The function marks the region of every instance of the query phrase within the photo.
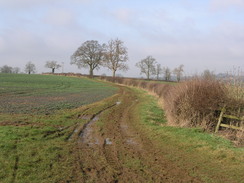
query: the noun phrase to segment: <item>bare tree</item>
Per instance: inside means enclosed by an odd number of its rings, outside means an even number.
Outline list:
[[[92,78],[94,69],[99,69],[99,67],[102,63],[103,59],[102,61],[104,50],[104,46],[101,45],[97,42],[99,41],[91,40],[83,43],[74,53],[71,57],[71,64],[74,64],[78,66],[78,68],[84,67],[85,68],[89,67],[89,73]]]
[[[36,68],[34,64],[30,61],[25,65],[25,72],[29,74],[34,73],[36,72]]]
[[[0,68],[0,72],[3,73],[13,73],[13,68],[11,66],[5,65],[4,66]]]
[[[161,67],[161,64],[157,64],[156,67],[156,77],[158,81],[159,79],[159,75],[162,74],[162,70],[163,71]]]
[[[47,61],[45,65],[46,68],[51,68],[52,69],[52,73],[56,72],[55,71],[55,69],[57,69],[61,67],[61,65],[56,63],[58,62],[56,61]]]
[[[104,56],[104,61],[103,66],[107,67],[110,71],[111,69],[113,73],[113,77],[115,77],[115,74],[117,70],[127,71],[128,70],[128,66],[124,63],[128,61],[128,56],[127,49],[124,45],[123,41],[122,41],[118,39],[113,40],[113,39],[108,42],[109,43],[105,46],[106,50]]]
[[[18,74],[20,72],[20,68],[19,67],[15,67],[12,69],[12,73]]]
[[[147,58],[141,60],[140,62],[136,63],[136,65],[139,69],[140,67],[141,73],[139,74],[146,74],[147,79],[151,79],[150,78],[151,75],[155,75],[156,73],[156,67],[155,69],[156,60],[151,56],[150,56],[146,57]]]
[[[184,65],[181,64],[181,65],[173,70],[173,72],[175,75],[178,82],[180,81],[184,71],[183,69]]]
[[[165,81],[170,81],[171,77],[171,71],[168,67],[164,67],[163,69],[164,77]]]

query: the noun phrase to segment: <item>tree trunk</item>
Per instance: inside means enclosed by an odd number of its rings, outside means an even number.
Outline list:
[[[115,78],[115,74],[116,70],[113,70],[113,78]]]
[[[55,71],[55,68],[52,68],[52,73],[56,72]]]
[[[89,74],[92,79],[93,77],[93,70],[91,66],[90,69]]]
[[[28,71],[28,75],[29,74],[32,72]]]

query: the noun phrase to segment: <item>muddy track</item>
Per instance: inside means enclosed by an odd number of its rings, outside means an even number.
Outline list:
[[[189,173],[177,166],[172,162],[167,159],[161,150],[154,142],[149,140],[137,127],[138,116],[133,113],[133,109],[140,103],[136,95],[130,88],[122,87],[120,94],[118,98],[118,102],[92,116],[88,123],[80,129],[79,134],[76,140],[76,149],[74,150],[77,162],[77,168],[74,172],[74,182],[155,182],[202,182],[190,176]],[[102,127],[96,124],[97,121],[102,119],[103,123]]]

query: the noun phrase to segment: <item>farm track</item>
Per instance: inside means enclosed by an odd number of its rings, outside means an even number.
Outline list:
[[[126,87],[121,87],[120,94],[118,97],[118,102],[95,114],[90,119],[87,124],[80,128],[79,135],[76,135],[76,139],[72,137],[76,142],[76,146],[73,152],[76,157],[76,168],[73,172],[73,181],[76,182],[154,182],[202,182],[199,180],[190,176],[188,172],[167,159],[155,142],[148,139],[144,133],[137,128],[138,118],[133,110],[141,103],[134,91]],[[103,126],[100,126],[95,123],[99,120],[103,120]]]

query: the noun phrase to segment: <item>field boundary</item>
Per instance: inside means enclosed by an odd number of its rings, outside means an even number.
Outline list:
[[[244,129],[238,126],[230,124],[227,124],[223,123],[223,119],[226,118],[226,119],[230,119],[242,122],[244,122],[244,116],[240,117],[239,117],[232,115],[226,114],[226,107],[223,107],[221,110],[219,118],[215,129],[215,133],[217,133],[219,131],[220,127],[231,128],[231,129],[244,131]]]

